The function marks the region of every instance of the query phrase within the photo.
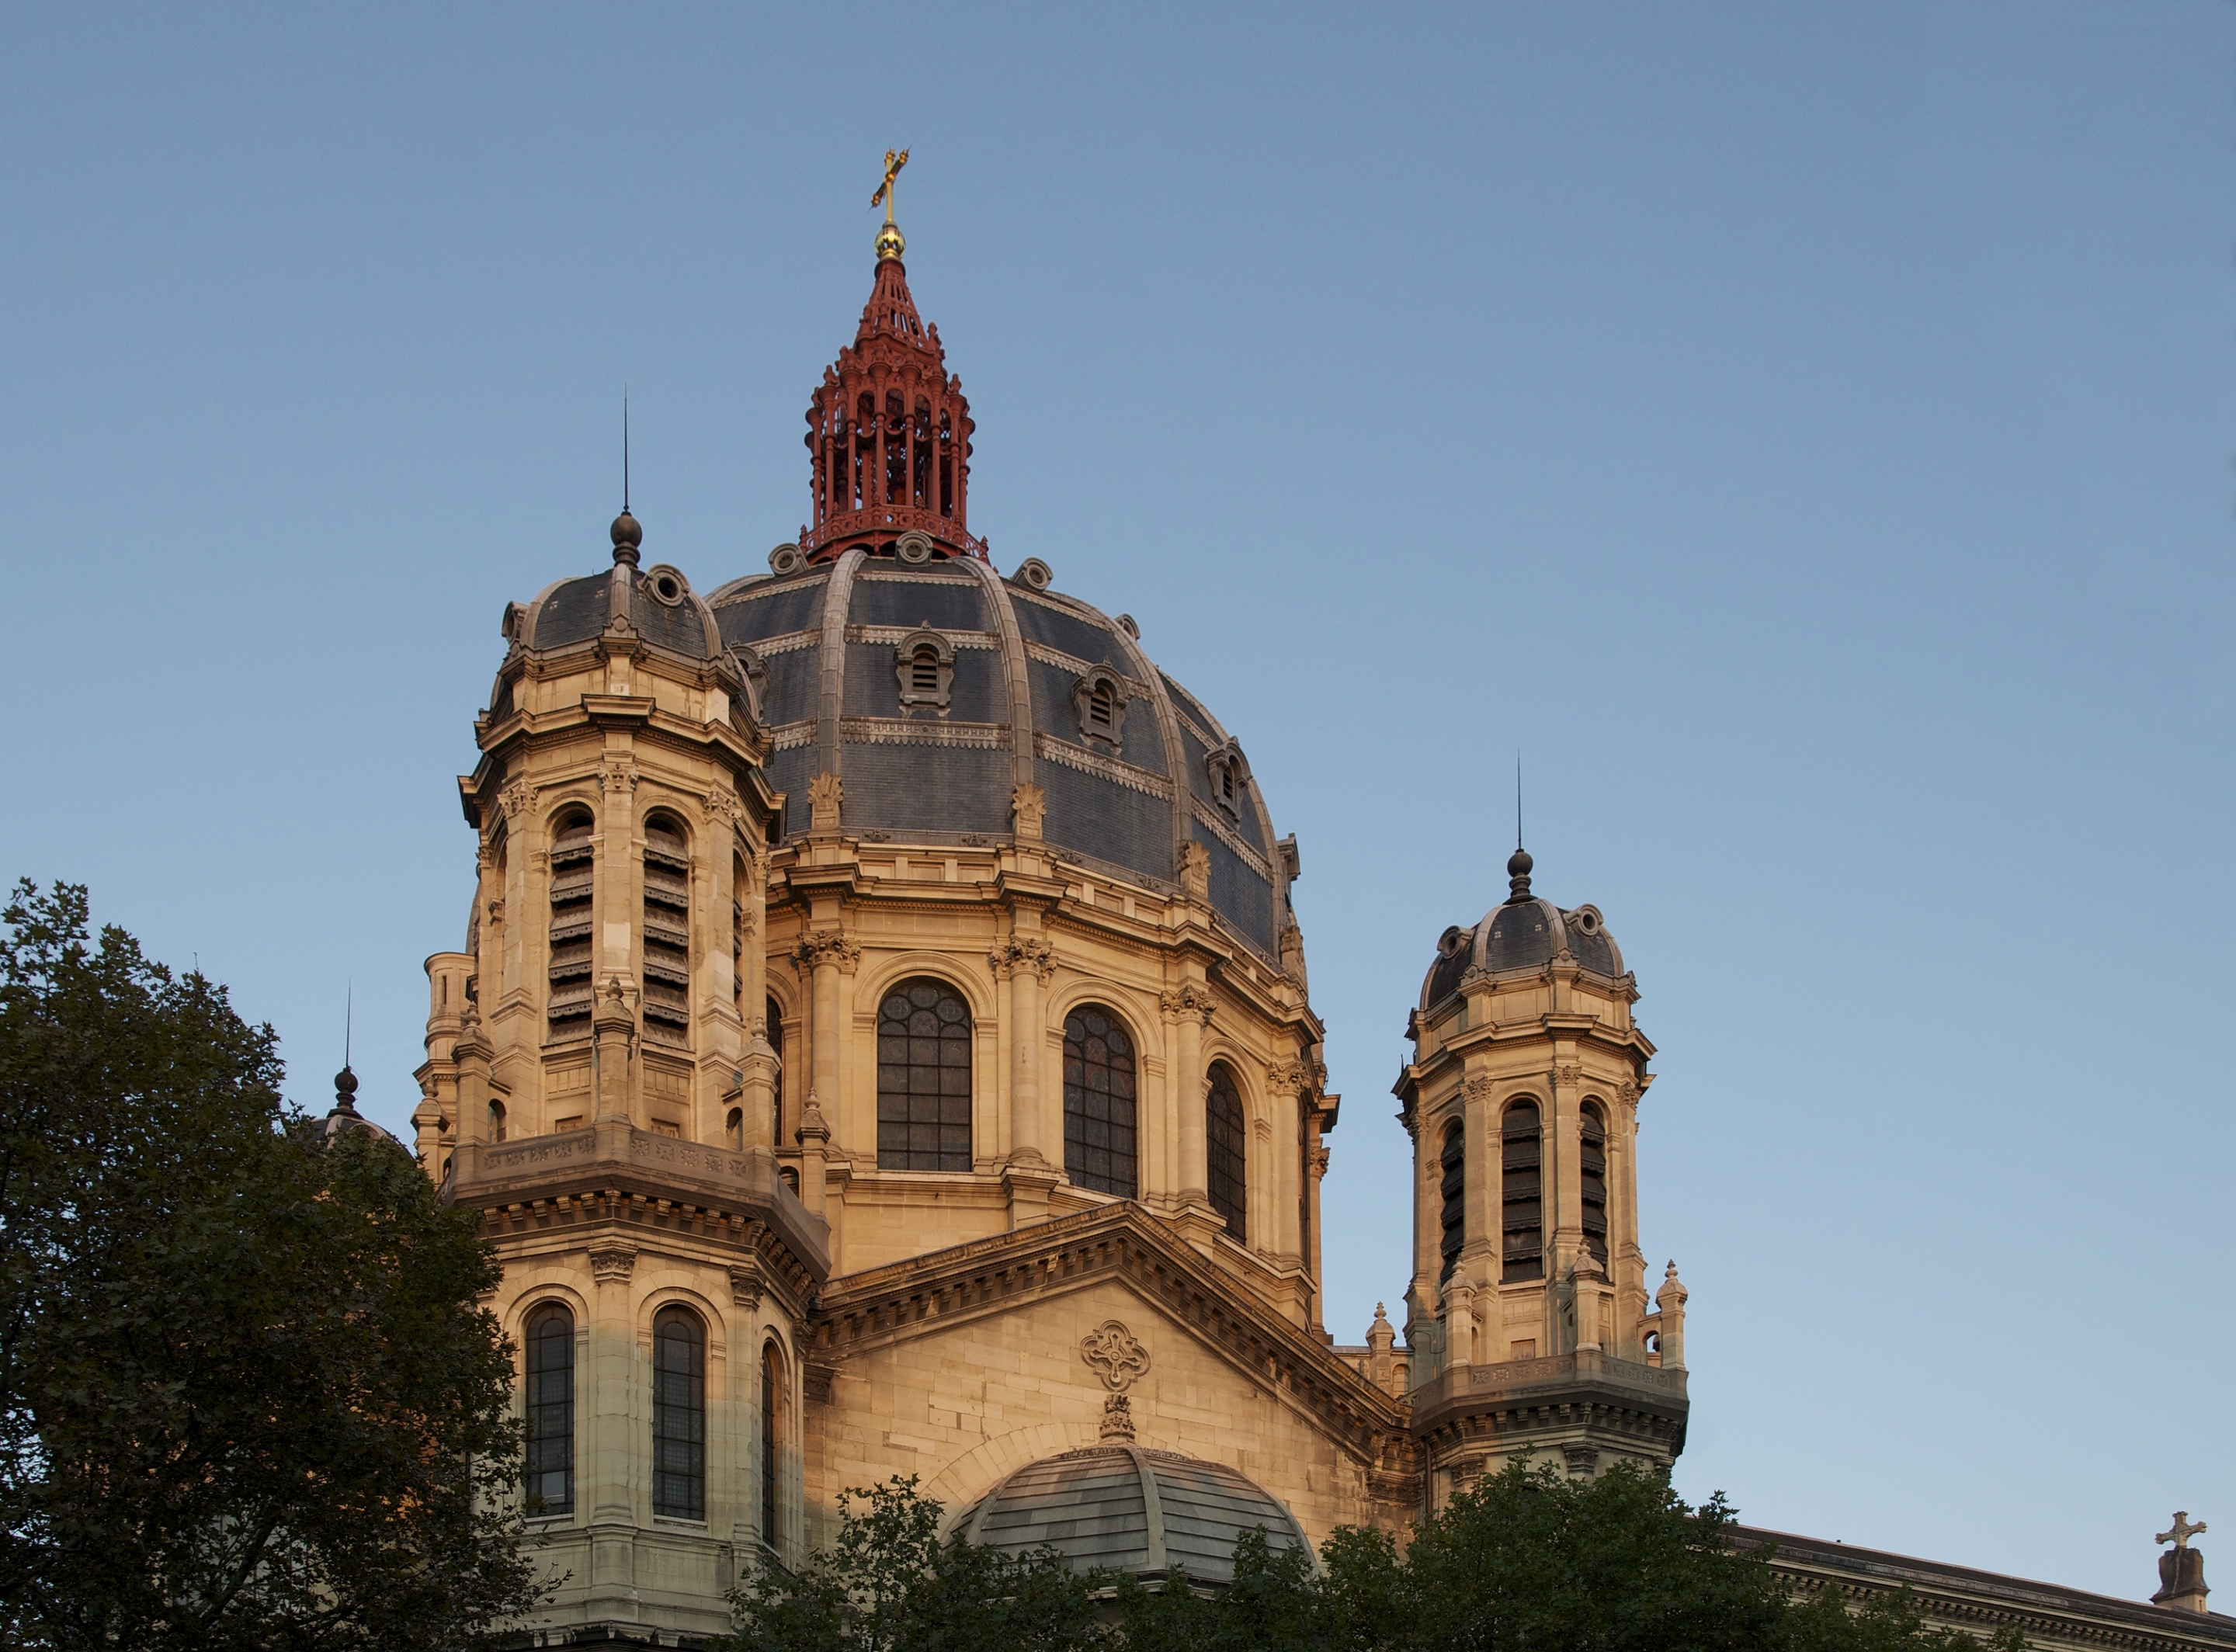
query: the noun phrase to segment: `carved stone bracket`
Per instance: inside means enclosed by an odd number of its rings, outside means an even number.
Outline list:
[[[1312,1149],[1309,1157],[1310,1173],[1316,1178],[1325,1177],[1331,1162],[1331,1150],[1323,1145]]]
[[[1190,841],[1180,846],[1177,863],[1177,876],[1184,898],[1195,903],[1207,903],[1209,897],[1210,856],[1203,845]]]
[[[843,800],[843,782],[838,775],[828,772],[814,775],[808,783],[811,808],[811,829],[817,832],[839,830]]]
[[[516,780],[499,792],[497,802],[508,821],[516,818],[531,805],[535,790],[523,780]]]
[[[601,1284],[626,1284],[631,1278],[637,1251],[634,1246],[618,1242],[592,1244],[588,1252],[595,1280]]]
[[[1582,1084],[1583,1078],[1582,1070],[1580,1065],[1572,1063],[1557,1064],[1552,1070],[1551,1078],[1555,1086],[1574,1087]]]
[[[608,760],[601,766],[599,776],[602,790],[609,793],[630,793],[635,790],[639,779],[639,774],[633,761],[624,759]]]
[[[1106,1388],[1120,1395],[1150,1368],[1149,1353],[1122,1321],[1114,1319],[1106,1320],[1086,1334],[1080,1345],[1082,1360],[1095,1371]]]
[[[1023,783],[1013,787],[1011,808],[1016,838],[1038,840],[1042,838],[1046,807],[1044,789],[1037,784]]]
[[[1013,937],[996,945],[989,956],[990,964],[997,978],[1009,978],[1016,970],[1029,968],[1043,985],[1051,978],[1055,967],[1055,951],[1048,943],[1029,938]]]
[[[1463,1089],[1468,1100],[1477,1104],[1489,1104],[1495,1092],[1496,1082],[1489,1076],[1479,1075],[1465,1079]]]

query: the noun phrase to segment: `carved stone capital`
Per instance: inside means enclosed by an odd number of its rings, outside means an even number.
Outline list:
[[[1055,951],[1048,943],[1028,937],[1013,937],[996,945],[990,954],[990,962],[997,978],[1009,978],[1017,971],[1029,968],[1043,985],[1052,977],[1055,967]]]
[[[858,963],[862,949],[858,942],[841,930],[832,929],[815,931],[804,937],[792,948],[791,956],[797,965],[810,970],[825,964],[833,964],[845,970],[852,970]]]
[[[1316,1178],[1324,1177],[1331,1164],[1331,1151],[1327,1147],[1323,1146],[1312,1149],[1308,1160],[1311,1174]]]
[[[1268,1088],[1273,1093],[1293,1097],[1302,1092],[1305,1087],[1309,1075],[1304,1063],[1292,1060],[1269,1064],[1266,1075]]]
[[[1180,987],[1163,990],[1160,996],[1160,1008],[1165,1016],[1179,1019],[1193,1015],[1199,1017],[1203,1025],[1209,1026],[1216,1010],[1216,1003],[1206,990],[1193,983]]]
[[[1463,1090],[1470,1102],[1478,1104],[1488,1104],[1495,1093],[1496,1086],[1495,1081],[1486,1076],[1479,1075],[1467,1078],[1463,1083]]]
[[[746,820],[746,809],[734,793],[725,788],[711,787],[704,794],[703,802],[710,819],[727,824],[734,829],[742,828]]]
[[[510,822],[529,808],[534,799],[534,789],[523,780],[515,780],[498,793],[497,802],[504,816]]]
[[[1557,1087],[1573,1087],[1582,1084],[1583,1077],[1582,1070],[1579,1064],[1570,1063],[1556,1064],[1551,1074],[1551,1081]]]
[[[1013,787],[1011,812],[1015,823],[1016,836],[1021,839],[1037,840],[1042,839],[1046,806],[1044,789],[1037,784],[1023,783]]]
[[[1639,1086],[1632,1081],[1625,1080],[1615,1088],[1618,1098],[1624,1105],[1634,1105],[1638,1100],[1641,1093]]]
[[[759,1258],[755,1256],[729,1267],[728,1274],[733,1305],[750,1312],[757,1310],[767,1283],[764,1269]]]
[[[595,1280],[600,1284],[627,1284],[631,1277],[638,1250],[633,1246],[615,1241],[592,1244],[588,1252]]]
[[[599,776],[602,791],[609,793],[634,793],[640,777],[633,760],[624,758],[608,760],[601,765]]]

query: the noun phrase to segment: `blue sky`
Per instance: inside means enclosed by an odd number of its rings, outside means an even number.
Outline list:
[[[1404,1285],[1406,1143],[1387,1093],[1434,938],[1500,898],[1519,746],[1541,893],[1600,905],[1638,975],[1658,1073],[1641,1136],[1643,1238],[1693,1288],[1693,1427],[1676,1479],[1763,1524],[2141,1596],[2155,1585],[2151,1532],[2236,1485],[2229,1215],[2232,506],[2236,12],[2214,3],[1164,8],[11,8],[0,16],[0,482],[11,503],[1,679],[12,747],[0,872],[89,881],[98,908],[282,1030],[299,1099],[322,1105],[351,981],[369,1110],[395,1124],[412,1102],[427,953],[459,942],[471,869],[454,788],[497,661],[503,603],[604,562],[626,381],[646,551],[711,586],[754,569],[806,514],[802,411],[867,292],[878,157],[903,144],[910,273],[978,419],[972,519],[1003,567],[1039,556],[1065,589],[1139,618],[1146,648],[1236,730],[1306,871],[1297,893],[1343,1116],[1326,1192],[1331,1327],[1346,1342]]]

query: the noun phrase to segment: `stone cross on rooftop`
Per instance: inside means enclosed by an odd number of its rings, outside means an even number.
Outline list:
[[[2158,1543],[2174,1543],[2178,1550],[2186,1549],[2190,1537],[2208,1530],[2205,1522],[2189,1523],[2186,1510],[2176,1510],[2171,1530],[2157,1535],[2155,1540]]]

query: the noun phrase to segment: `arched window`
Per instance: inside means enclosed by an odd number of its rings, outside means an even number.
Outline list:
[[[592,905],[595,881],[594,820],[587,809],[572,809],[556,821],[549,861],[549,925],[547,1017],[554,1035],[587,1034],[593,1005]]]
[[[763,1542],[773,1549],[779,1543],[779,1451],[782,1432],[780,1425],[784,1395],[780,1357],[775,1343],[766,1344],[761,1362],[761,1429],[760,1462],[761,1535]]]
[[[1089,1004],[1071,1011],[1065,1023],[1063,1050],[1064,1153],[1066,1172],[1075,1185],[1125,1198],[1138,1197],[1137,1104],[1135,1052],[1124,1024],[1108,1009]]]
[[[688,1043],[690,944],[689,894],[691,866],[688,845],[681,825],[669,816],[654,815],[645,821],[643,907],[643,974],[641,1007],[645,1037],[657,1042],[682,1045]]]
[[[532,1313],[527,1327],[525,1418],[527,1428],[525,1489],[530,1517],[565,1514],[573,1511],[574,1377],[575,1328],[571,1313],[564,1307],[552,1304]]]
[[[1607,1167],[1607,1133],[1600,1106],[1588,1100],[1582,1108],[1580,1126],[1581,1223],[1586,1247],[1603,1267],[1608,1263]]]
[[[1520,1101],[1509,1107],[1503,1115],[1501,1136],[1503,1278],[1508,1281],[1539,1280],[1543,1277],[1542,1177],[1542,1144],[1539,1107],[1535,1102]]]
[[[967,1006],[955,990],[937,979],[918,977],[898,984],[886,994],[880,1006],[878,1035],[878,1160],[879,1168],[966,1172],[971,1168],[971,1023]]]
[[[502,1143],[506,1138],[506,1109],[502,1102],[492,1100],[488,1104],[488,1140],[492,1143]]]
[[[656,1516],[697,1520],[704,1518],[705,1464],[704,1333],[698,1318],[685,1308],[661,1309],[654,1326],[653,1511]]]
[[[930,696],[937,696],[939,685],[939,658],[937,648],[928,643],[918,646],[911,654],[910,667],[911,687],[913,692]]]
[[[1456,1119],[1446,1127],[1439,1160],[1441,1173],[1440,1191],[1442,1199],[1439,1284],[1452,1275],[1465,1242],[1465,1150],[1463,1125]]]
[[[744,1115],[741,1108],[732,1108],[727,1112],[725,1127],[725,1144],[733,1150],[741,1150],[745,1145],[744,1137]]]
[[[1091,691],[1088,702],[1089,723],[1100,730],[1108,731],[1111,726],[1114,705],[1112,694],[1108,684],[1097,681]]]
[[[781,1147],[786,1144],[783,1128],[785,1073],[783,1063],[784,1034],[781,1008],[773,996],[765,999],[766,1038],[779,1063],[773,1091],[772,1123],[775,1146]]]
[[[1234,1240],[1246,1242],[1246,1122],[1241,1097],[1231,1070],[1222,1063],[1212,1067],[1206,1103],[1207,1195]]]

